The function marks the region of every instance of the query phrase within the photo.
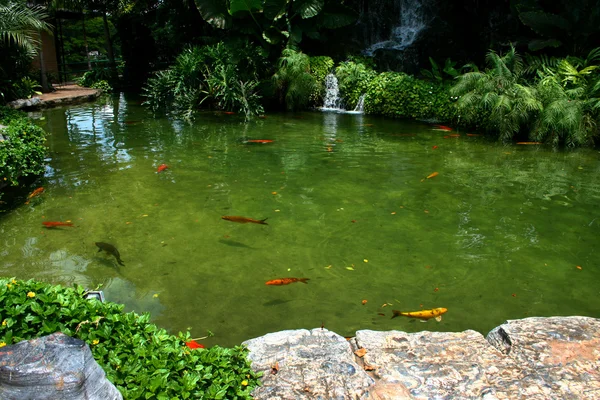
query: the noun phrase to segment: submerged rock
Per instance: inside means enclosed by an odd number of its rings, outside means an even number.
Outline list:
[[[105,373],[93,358],[89,346],[81,340],[72,338],[61,333],[56,333],[51,335],[0,348],[0,399],[7,400],[60,400],[105,400],[122,399],[122,396],[115,386],[106,379]]]

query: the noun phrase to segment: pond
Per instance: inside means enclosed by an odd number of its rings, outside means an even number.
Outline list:
[[[39,122],[49,133],[48,171],[40,184],[46,191],[10,212],[0,214],[0,275],[69,285],[77,283],[93,289],[100,285],[108,300],[125,304],[128,311],[150,312],[155,323],[173,333],[191,328],[193,337],[211,335],[203,344],[231,346],[250,338],[285,329],[325,327],[348,337],[360,329],[418,331],[459,331],[472,328],[484,334],[506,320],[534,316],[579,315],[600,317],[600,268],[598,246],[600,231],[600,166],[598,150],[557,151],[545,146],[502,144],[462,132],[448,132],[424,123],[399,121],[364,115],[313,112],[268,115],[245,125],[239,116],[207,111],[192,122],[151,116],[137,100],[121,94],[100,102],[42,111]],[[424,323],[405,317],[392,318],[392,310],[413,311],[440,307],[449,309],[440,323],[432,319]],[[95,242],[111,243],[119,250],[124,266],[96,247]],[[290,277],[309,278],[306,284],[265,285],[268,280]],[[240,216],[261,220],[266,218],[265,224],[225,221],[221,216]],[[43,221],[71,221],[75,227],[44,228]],[[161,163],[169,168],[156,172]]]

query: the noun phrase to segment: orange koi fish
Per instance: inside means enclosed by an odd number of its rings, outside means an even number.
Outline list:
[[[246,143],[270,143],[274,142],[274,140],[260,139],[253,139],[251,140],[247,140]]]
[[[536,145],[543,144],[542,142],[517,142],[517,145]]]
[[[470,137],[477,137],[482,136],[484,135],[480,134],[467,133],[466,135]]]
[[[223,113],[227,115],[235,115],[236,113],[232,111],[224,111]]]
[[[268,225],[268,223],[264,222],[269,218],[267,218],[260,220],[253,219],[240,216],[222,216],[221,218],[228,221],[240,223],[251,223]]]
[[[297,282],[301,282],[307,284],[309,279],[310,278],[279,278],[281,279],[276,279],[270,280],[265,283],[267,285],[275,285],[279,286],[282,285],[286,285]]]
[[[74,227],[74,224],[70,222],[50,221],[45,221],[41,223],[47,228],[52,228],[64,226]]]
[[[438,176],[439,173],[438,172],[434,172],[432,173],[425,178],[428,179],[432,178],[436,176]]]
[[[434,150],[438,149],[438,147],[439,146],[435,145],[433,146],[432,147],[433,151]]]
[[[453,129],[447,126],[441,125],[433,125],[439,130],[448,131],[452,131]]]
[[[442,315],[447,312],[447,308],[433,308],[435,309],[417,311],[413,312],[404,312],[393,310],[393,314],[392,318],[399,316],[404,316],[419,319],[423,321],[426,321],[434,317],[438,322],[442,320]]]
[[[32,198],[40,195],[45,190],[44,187],[40,187],[36,189],[33,192],[28,195],[28,199],[25,203],[25,204],[29,204],[29,199],[33,199]]]
[[[169,168],[166,164],[161,164],[157,169],[157,173],[159,173]]]
[[[191,349],[205,348],[205,346],[196,342],[195,340],[191,340],[186,342],[186,346]]]

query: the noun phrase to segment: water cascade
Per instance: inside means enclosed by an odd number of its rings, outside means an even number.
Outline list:
[[[362,113],[364,110],[364,102],[365,94],[362,94],[359,98],[359,99],[356,106],[354,110],[354,112],[358,112]]]
[[[341,100],[339,94],[338,82],[337,77],[331,73],[326,76],[325,81],[325,87],[326,91],[323,105],[322,110],[329,111],[343,111],[340,106],[341,106]]]
[[[371,10],[369,13],[361,17],[362,21],[371,32],[368,39],[370,46],[364,50],[365,54],[371,56],[379,49],[403,50],[413,44],[423,29],[427,27],[425,20],[425,13],[423,5],[424,0],[395,0],[392,7],[387,0],[381,6],[377,0],[369,3]],[[391,30],[382,33],[377,27],[377,19],[381,11],[386,12],[399,12],[398,17]]]

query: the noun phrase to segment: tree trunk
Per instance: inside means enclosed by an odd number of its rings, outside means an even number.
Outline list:
[[[116,65],[111,41],[106,11],[103,11],[103,19],[105,35],[105,39],[107,48],[107,53],[109,60],[109,64],[111,71],[111,75],[114,80],[118,80],[118,74],[116,69]]]
[[[51,91],[51,90],[48,84],[48,81],[46,73],[46,66],[44,56],[43,46],[44,42],[42,38],[43,31],[39,31],[40,41],[39,57],[40,63],[40,72],[41,76],[40,78],[42,90],[43,93],[47,93]]]
[[[85,47],[88,70],[88,72],[92,70],[90,58],[87,38],[85,26],[85,14],[82,10],[82,20],[83,36]]]

